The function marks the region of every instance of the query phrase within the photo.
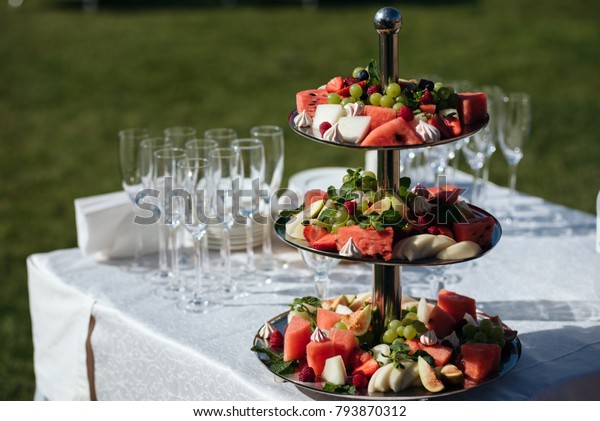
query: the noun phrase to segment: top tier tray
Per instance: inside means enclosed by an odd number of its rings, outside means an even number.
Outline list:
[[[457,141],[474,135],[486,127],[489,121],[489,116],[478,124],[465,126],[463,131],[460,136],[445,139],[430,143],[426,143],[415,145],[378,146],[362,146],[358,144],[343,142],[335,142],[324,139],[315,134],[312,127],[299,127],[293,122],[298,113],[296,109],[289,114],[288,122],[291,129],[298,134],[311,140],[331,146],[365,150],[402,150],[415,149],[452,143]]]

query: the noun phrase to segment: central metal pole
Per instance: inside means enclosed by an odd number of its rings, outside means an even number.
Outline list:
[[[372,292],[372,302],[374,307],[373,326],[373,331],[376,341],[379,341],[389,321],[393,319],[400,319],[402,290],[401,279],[401,266],[392,266],[375,264],[373,269]],[[383,88],[391,82],[397,82],[398,76],[398,34],[402,26],[402,17],[397,9],[390,7],[384,7],[377,12],[374,19],[374,25],[379,35],[379,55],[380,79]],[[378,189],[383,190],[390,190],[398,193],[400,174],[400,150],[379,150],[377,154],[377,167]]]

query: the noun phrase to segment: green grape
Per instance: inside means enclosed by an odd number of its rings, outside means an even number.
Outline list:
[[[357,100],[353,97],[346,97],[341,100],[341,105],[344,106],[350,103],[353,103]]]
[[[435,82],[434,86],[434,90],[436,91],[440,91],[438,90],[440,89],[445,85],[441,82]]]
[[[400,103],[400,104],[408,106],[409,100],[408,102],[408,97],[403,93],[402,93],[395,98],[396,103]]]
[[[334,92],[327,94],[327,102],[330,104],[339,104],[341,100],[341,99],[340,95],[335,92]]]
[[[355,83],[356,84],[351,85],[349,89],[350,95],[355,98],[359,98],[361,97],[363,93],[363,89],[362,88],[359,84]]]
[[[357,223],[356,221],[352,219],[348,219],[345,223],[345,226],[349,226],[356,225]]]
[[[504,330],[502,327],[498,326],[493,326],[489,334],[490,337],[496,341],[504,337]]]
[[[488,338],[487,339],[487,335],[483,332],[480,331],[476,333],[473,338],[476,341],[474,342],[482,343],[486,343]]]
[[[460,101],[460,98],[458,94],[454,93],[452,93],[449,97],[447,101],[448,101],[448,106],[451,108],[456,108]]]
[[[386,94],[387,95],[383,95],[380,100],[380,106],[386,108],[391,108],[395,102],[394,97],[391,96]]]
[[[380,93],[376,92],[369,96],[369,101],[371,105],[379,106],[380,105],[380,101],[382,97],[382,96]]]
[[[382,336],[382,339],[384,343],[391,344],[397,337],[398,336],[395,330],[389,329],[385,331]]]
[[[418,320],[418,316],[416,312],[412,311],[409,311],[405,316],[405,318],[408,318],[412,320]]]
[[[401,325],[396,328],[396,332],[399,337],[403,337],[404,335],[404,327],[406,326]]]
[[[333,328],[340,330],[346,330],[349,328],[342,322],[336,322],[338,323],[334,324]]]
[[[364,67],[357,67],[353,70],[352,75],[353,76],[351,77],[356,78],[358,77],[358,73],[363,70],[364,70]]]
[[[478,331],[477,327],[470,324],[467,324],[462,327],[462,332],[465,338],[468,339],[472,339]]]
[[[349,174],[345,174],[342,179],[343,184],[344,183],[347,183],[351,181],[352,180],[352,176]]]
[[[449,88],[447,87],[441,87],[438,91],[439,98],[442,100],[448,100],[449,96],[451,95],[451,92]]]
[[[401,93],[401,89],[399,84],[397,83],[390,83],[386,88],[385,93],[390,96],[392,97],[396,97],[400,95]]]
[[[396,319],[392,320],[388,323],[388,329],[394,329],[394,330],[401,326],[401,321]]]
[[[396,111],[397,111],[402,107],[404,107],[404,104],[398,102],[394,103],[394,104],[392,108]]]
[[[439,98],[439,94],[435,91],[430,91],[432,96],[432,99],[434,104],[438,102]]]
[[[392,343],[392,345],[399,344],[401,344],[405,342],[403,338],[397,337],[399,338],[394,339]]]
[[[404,327],[404,334],[403,336],[407,339],[412,339],[416,337],[417,332],[414,326],[410,325]]]
[[[492,328],[492,324],[491,320],[486,318],[487,319],[482,319],[479,324],[479,330],[487,334],[488,336],[491,332]]]

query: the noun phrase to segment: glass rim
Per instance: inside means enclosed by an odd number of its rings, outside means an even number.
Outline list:
[[[207,138],[198,138],[194,139],[191,139],[187,141],[186,140],[185,146],[186,148],[191,147],[189,148],[195,147],[199,149],[205,149],[212,146],[205,145],[200,145],[205,142],[213,145],[215,145],[211,147],[218,147],[219,143],[216,140]],[[194,145],[198,145],[199,146],[194,146]]]
[[[222,147],[224,148],[216,148],[209,151],[209,158],[225,158],[234,157],[240,154],[237,151],[232,148],[226,147]]]
[[[185,150],[180,148],[172,148],[168,147],[166,148],[162,148],[157,150],[153,152],[153,156],[157,158],[182,158],[186,156]]]
[[[188,157],[181,160],[176,164],[180,167],[190,167],[189,163],[192,162],[196,162],[201,163],[204,165],[197,167],[200,168],[209,167],[209,162],[207,159],[203,158],[193,158]]]
[[[138,136],[150,137],[150,133],[148,129],[139,127],[131,127],[133,128],[128,128],[119,130],[118,133],[119,137],[140,137]]]
[[[278,134],[283,133],[283,128],[280,126],[266,124],[268,125],[261,125],[252,127],[250,130],[251,135],[261,134],[266,135]]]
[[[264,149],[263,143],[260,139],[254,138],[244,138],[242,139],[237,139],[233,141],[232,142],[232,147],[233,149],[237,148],[246,150],[251,149],[257,149],[263,147]]]

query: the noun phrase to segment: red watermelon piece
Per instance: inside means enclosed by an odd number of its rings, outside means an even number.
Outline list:
[[[481,381],[498,371],[499,369],[501,354],[501,350],[500,346],[496,344],[478,343],[466,343],[461,346],[462,364],[464,368],[464,373],[466,377],[474,381]]]
[[[485,93],[481,92],[468,92],[464,93],[459,93],[460,100],[457,107],[460,119],[464,125],[470,125],[482,122],[487,117],[487,97]]]
[[[396,111],[392,108],[386,108],[378,106],[366,105],[364,108],[364,116],[371,116],[370,125],[370,131],[392,120],[396,119],[397,115]]]
[[[351,367],[353,360],[354,353],[358,346],[358,342],[354,334],[351,330],[346,330],[332,329],[330,333],[331,340],[334,342],[335,352],[336,350],[336,355],[341,355],[343,360],[346,367]]]
[[[327,103],[327,98],[328,92],[324,89],[311,89],[297,92],[296,97],[296,104],[297,112],[300,113],[305,110],[310,117],[314,117],[315,112],[318,105]]]
[[[454,292],[443,289],[438,293],[438,306],[448,313],[456,320],[462,320],[467,312],[473,319],[477,320],[476,311],[476,300],[467,296],[461,295]]]
[[[319,329],[324,330],[330,330],[335,324],[341,320],[341,314],[328,310],[324,308],[317,308],[316,324]]]
[[[367,378],[371,378],[376,371],[380,368],[379,364],[371,355],[371,358],[367,360],[353,369],[352,374],[353,375],[360,373],[364,374]]]
[[[429,125],[430,124],[437,128],[439,130],[441,139],[448,139],[453,137],[453,135],[451,131],[446,125],[442,119],[436,114],[432,114],[428,121]]]
[[[454,238],[457,242],[464,241],[472,241],[477,243],[480,247],[485,248],[490,246],[495,223],[494,217],[489,216],[484,216],[470,219],[465,222],[457,221],[453,222],[452,227]]]
[[[437,204],[442,203],[454,204],[459,199],[462,189],[459,187],[451,185],[442,185],[438,187],[432,187],[426,188],[430,194],[428,201],[433,202]]]
[[[324,228],[313,225],[308,225],[304,227],[303,234],[308,243],[311,248],[311,244],[330,233]]]
[[[458,117],[454,116],[446,116],[442,118],[443,122],[452,134],[452,138],[460,135],[462,131],[462,128],[461,123]]]
[[[306,353],[306,348],[310,340],[311,333],[310,322],[297,316],[293,316],[288,324],[284,334],[284,338],[283,361],[291,361],[303,357]]]
[[[328,233],[328,234],[322,237],[315,241],[311,244],[309,244],[311,248],[322,251],[335,252],[338,250],[337,245],[337,234],[332,233]]]
[[[436,105],[434,104],[421,104],[420,103],[419,108],[423,113],[430,114],[435,114],[436,110]]]
[[[370,131],[361,144],[363,146],[388,146],[413,145],[422,144],[423,140],[420,138],[411,125],[402,118],[395,118]]]
[[[320,375],[322,372],[327,359],[337,355],[334,342],[327,338],[325,341],[318,342],[312,341],[306,346],[307,362],[309,366],[313,369],[316,375]]]
[[[412,354],[417,351],[421,349],[422,345],[420,342],[420,340],[416,338],[412,338],[414,339],[408,339],[404,342],[408,344],[410,349],[409,352]]]
[[[448,363],[451,358],[453,353],[453,349],[449,347],[444,346],[440,344],[430,345],[423,345],[420,340],[415,338],[415,339],[406,340],[405,343],[409,344],[411,354],[419,350],[425,351],[434,359],[436,367],[440,367]]]
[[[430,314],[428,322],[426,324],[427,329],[433,330],[438,338],[443,338],[451,334],[455,327],[456,321],[449,313],[442,309],[439,305],[435,305]]]
[[[383,231],[378,231],[371,227],[364,229],[357,225],[340,227],[337,233],[337,249],[340,250],[351,238],[364,257],[373,257],[380,256],[385,260],[390,260],[392,257],[392,250],[393,246],[394,232],[392,227],[386,227]]]

